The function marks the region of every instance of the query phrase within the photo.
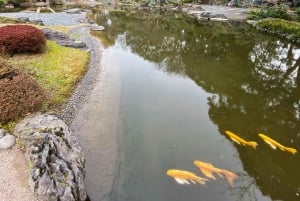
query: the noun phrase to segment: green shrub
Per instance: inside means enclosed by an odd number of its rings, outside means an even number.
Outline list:
[[[7,0],[7,2],[14,5],[14,6],[18,6],[22,3],[26,1],[27,0]]]
[[[46,43],[46,39],[44,33],[40,30],[32,26],[26,25],[9,25],[1,27],[0,28],[0,52],[2,52],[7,53],[11,55],[15,53],[24,53],[29,52],[38,53],[42,52],[45,48]]]
[[[28,75],[10,66],[4,61],[0,60],[0,123],[5,124],[13,120],[23,117],[28,113],[37,111],[37,110],[41,109],[43,103],[45,99],[45,94],[39,84]]]
[[[296,15],[297,13],[298,21],[300,21],[300,7],[299,7],[295,9]]]
[[[6,4],[6,0],[0,0],[0,7],[5,4]]]
[[[256,25],[256,27],[260,30],[276,34],[284,37],[290,40],[294,41],[298,43],[300,42],[300,23],[298,22],[289,21],[281,19],[267,19],[259,21]]]
[[[289,19],[289,14],[288,16],[287,8],[284,6],[274,6],[272,7],[263,7],[259,9],[255,9],[250,11],[248,18],[249,19],[254,20],[258,20],[268,18],[274,18],[285,19]]]
[[[9,18],[0,16],[0,24],[13,24],[20,23],[17,19]]]

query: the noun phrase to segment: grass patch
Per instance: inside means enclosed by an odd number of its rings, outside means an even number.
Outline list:
[[[266,19],[258,22],[255,26],[260,30],[271,33],[279,35],[288,39],[294,42],[300,43],[300,23],[298,22],[289,21],[281,19]]]
[[[2,23],[3,24],[14,24],[19,23],[18,20],[11,18],[4,17],[0,17],[0,27]]]
[[[257,9],[252,9],[249,14],[248,17],[248,19],[253,20],[259,20],[267,18],[273,18],[286,19],[290,19],[290,16],[288,15],[287,8],[279,5],[279,6],[266,7],[262,7]]]
[[[72,48],[64,47],[58,45],[52,41],[47,41],[46,50],[44,53],[36,55],[16,55],[7,59],[10,64],[23,69],[33,77],[34,77],[46,92],[48,96],[48,102],[44,106],[44,110],[55,110],[59,106],[66,103],[74,88],[76,84],[80,79],[86,70],[87,65],[89,60],[89,54],[85,51]]]

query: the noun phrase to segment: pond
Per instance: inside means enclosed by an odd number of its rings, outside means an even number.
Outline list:
[[[220,23],[207,21],[198,22],[192,18],[172,13],[150,15],[138,12],[134,15],[119,14],[97,15],[97,22],[107,28],[105,32],[98,34],[104,46],[102,58],[104,64],[117,65],[120,70],[120,116],[122,128],[118,134],[120,138],[117,174],[110,197],[111,201],[162,201],[197,200],[210,201],[252,200],[265,201],[276,200],[291,201],[300,200],[300,156],[280,149],[274,150],[259,137],[258,133],[263,133],[288,147],[300,149],[300,49],[295,45],[271,36],[260,33],[251,27],[240,22],[224,22]],[[205,177],[193,163],[196,159],[210,163],[216,167],[232,172],[238,176],[232,186],[225,179],[215,174],[215,180],[210,179],[203,185],[198,184],[182,185],[166,174],[167,170],[174,169],[190,171],[201,177]],[[255,149],[235,143],[225,134],[226,129],[247,140],[255,141],[259,144]]]

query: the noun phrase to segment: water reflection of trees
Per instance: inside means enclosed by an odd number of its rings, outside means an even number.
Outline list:
[[[237,146],[242,161],[245,169],[256,181],[264,193],[275,199],[290,201],[296,200],[300,185],[299,158],[279,151],[273,151],[257,138],[257,133],[262,132],[285,144],[300,148],[300,50],[292,44],[259,34],[250,28],[239,23],[215,23],[207,22],[199,24],[191,19],[175,18],[145,18],[137,22],[134,18],[123,16],[123,19],[110,17],[116,26],[108,28],[107,35],[111,41],[126,30],[126,43],[133,52],[150,61],[157,63],[157,67],[169,73],[181,74],[188,76],[211,95],[208,99],[209,108],[209,115],[212,121],[217,124],[221,133],[228,129],[234,131],[244,138],[259,141],[259,146],[257,150],[250,150]]]

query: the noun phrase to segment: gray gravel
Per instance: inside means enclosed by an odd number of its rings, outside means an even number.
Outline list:
[[[99,43],[96,38],[90,36],[88,33],[89,27],[77,27],[70,30],[70,34],[75,34],[80,35],[80,40],[87,44],[91,55],[87,73],[85,75],[73,93],[68,103],[65,108],[61,112],[59,116],[62,118],[67,125],[71,124],[72,120],[74,119],[78,112],[81,108],[83,103],[87,101],[90,93],[98,81],[98,76],[101,70],[101,66],[97,65],[102,62],[99,56],[100,54],[100,47]]]
[[[53,13],[24,13],[21,12],[17,13],[0,13],[0,16],[14,18],[18,18],[25,17],[29,18],[30,21],[41,20],[43,21],[44,25],[63,25],[65,26],[74,25],[78,24],[80,19],[84,19],[86,14],[85,13],[77,14],[70,14],[65,12]]]

